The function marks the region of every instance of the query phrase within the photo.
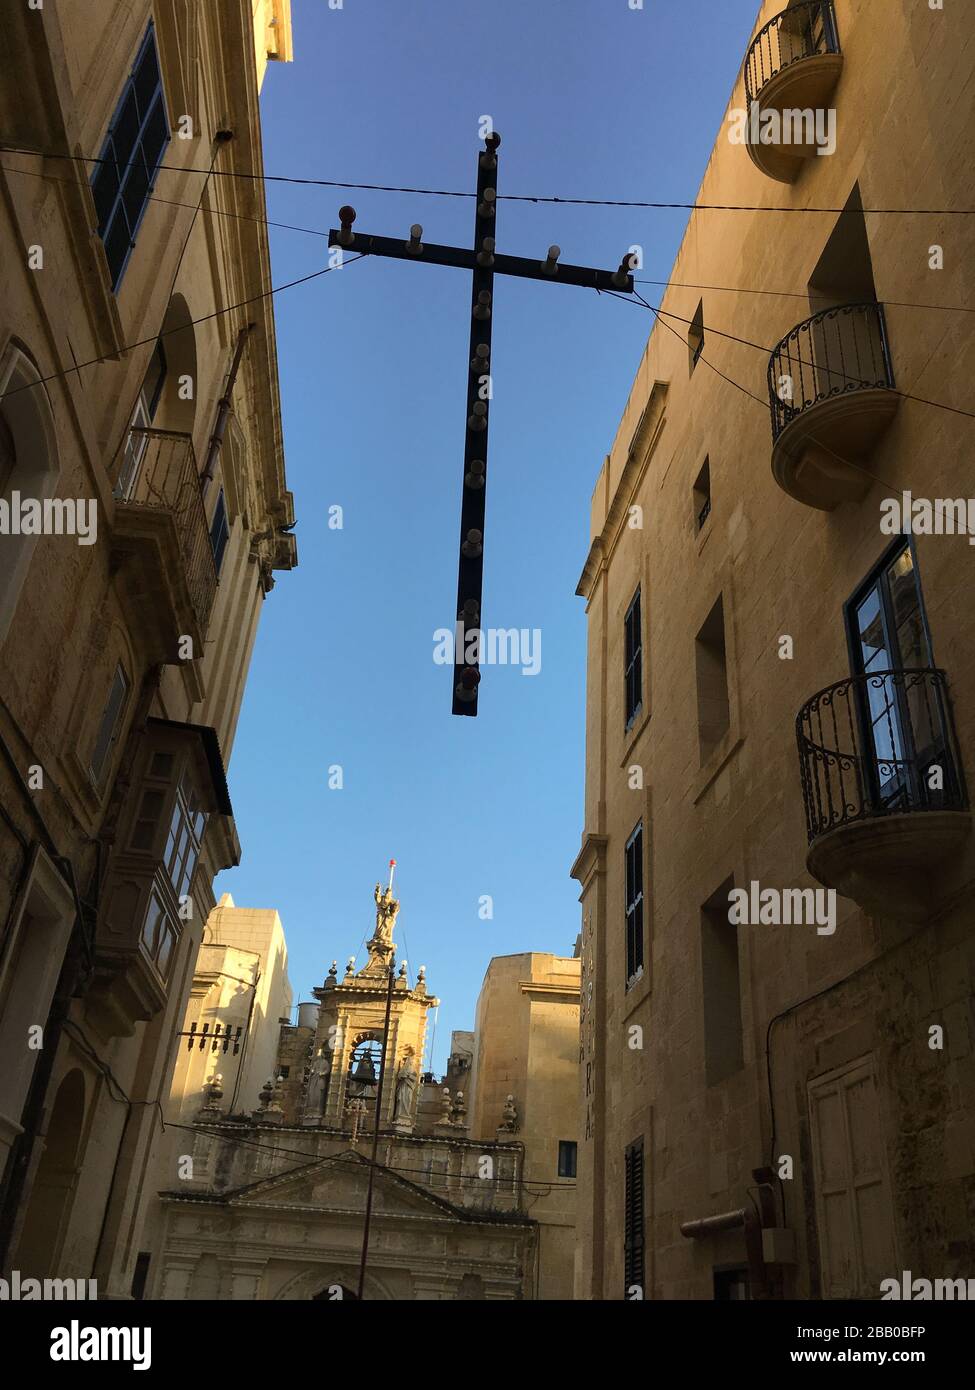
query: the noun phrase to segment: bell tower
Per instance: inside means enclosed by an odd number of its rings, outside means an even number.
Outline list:
[[[351,957],[340,980],[334,960],[322,986],[312,990],[321,1007],[298,1115],[301,1124],[348,1130],[373,1129],[379,1077],[383,1059],[385,1017],[391,970],[395,972],[390,1006],[380,1127],[410,1134],[414,1129],[425,1043],[427,1012],[440,1002],[428,993],[423,966],[413,987],[408,982],[406,961],[396,969],[393,934],[400,907],[392,888],[395,860],[391,860],[388,886],[375,885],[375,929],[367,944],[368,960],[358,972]]]

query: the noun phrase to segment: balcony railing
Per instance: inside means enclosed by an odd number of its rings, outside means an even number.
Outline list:
[[[184,433],[148,428],[134,427],[129,431],[114,492],[117,507],[170,515],[177,536],[184,577],[194,614],[202,634],[206,633],[217,587],[217,574],[207,522],[203,496],[191,436]]]
[[[796,722],[802,789],[809,842],[847,824],[872,818],[915,812],[968,810],[968,800],[944,672],[936,669],[917,668],[881,671],[848,678],[821,691],[803,705]]]
[[[768,385],[774,441],[795,418],[822,401],[863,390],[895,390],[883,306],[875,301],[828,308],[795,326],[772,351],[768,369]]]
[[[836,54],[840,53],[833,0],[807,0],[780,13],[765,25],[753,42],[747,54],[744,71],[746,92],[749,104],[759,98],[763,89],[773,77],[798,61],[823,54]]]

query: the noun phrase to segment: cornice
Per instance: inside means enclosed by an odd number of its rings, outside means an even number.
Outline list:
[[[578,881],[585,890],[594,874],[606,872],[606,851],[608,843],[608,836],[589,832],[584,835],[582,846],[570,870],[570,876]]]
[[[579,596],[589,600],[600,574],[610,561],[625,524],[627,510],[638,489],[661,434],[665,420],[664,410],[668,386],[665,382],[655,381],[646,404],[632,436],[625,464],[615,491],[601,532],[593,540],[575,592]]]

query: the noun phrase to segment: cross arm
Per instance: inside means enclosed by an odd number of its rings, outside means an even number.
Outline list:
[[[555,262],[549,270],[545,262],[534,259],[434,244],[417,239],[405,240],[330,229],[329,246],[339,247],[352,253],[423,262],[472,270],[477,266],[493,269],[494,273],[610,291],[634,292],[634,277],[623,270],[611,271]]]

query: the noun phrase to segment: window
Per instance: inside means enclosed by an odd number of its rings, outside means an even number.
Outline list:
[[[718,746],[730,725],[730,711],[728,690],[723,601],[720,596],[713,606],[695,640],[700,758],[703,766]]]
[[[711,512],[711,488],[709,462],[710,458],[706,457],[693,487],[693,498],[695,522],[697,531],[702,530]]]
[[[3,970],[0,974],[0,1055],[5,1060],[0,1072],[0,1160],[6,1161],[12,1140],[20,1131],[23,1112],[40,1052],[23,1044],[33,1024],[47,1020],[76,914],[74,898],[64,876],[40,846],[35,846],[19,906],[6,925]]]
[[[558,1177],[575,1179],[577,1175],[577,1142],[560,1140],[558,1146]]]
[[[115,747],[122,729],[122,715],[128,695],[129,683],[122,665],[118,664],[116,668],[100,724],[89,766],[89,773],[96,787],[101,790],[111,766]]]
[[[643,1297],[645,1278],[644,1247],[644,1162],[643,1141],[642,1137],[626,1148],[624,1168],[625,1180],[624,1205],[624,1298],[631,1299]]]
[[[157,893],[153,892],[150,898],[141,938],[142,947],[164,982],[167,978],[172,952],[177,936],[177,931]]]
[[[103,243],[109,267],[113,290],[117,290],[130,254],[153,187],[156,171],[170,136],[154,30],[151,23],[115,112],[91,182],[98,219],[98,234]]]
[[[625,700],[626,730],[630,729],[642,707],[642,638],[641,615],[641,595],[638,587],[625,616]]]
[[[188,895],[199,854],[206,822],[206,814],[201,807],[196,793],[188,779],[184,778],[178,789],[164,855],[164,861],[168,876],[178,900]]]
[[[219,576],[224,553],[229,536],[229,529],[224,492],[222,488],[218,495],[210,530],[210,538],[216,570]]]
[[[151,1259],[151,1252],[139,1252],[135,1264],[131,1289],[131,1298],[136,1301],[142,1301],[145,1297],[145,1291]]]
[[[643,928],[643,870],[642,821],[637,824],[626,844],[625,851],[626,966],[627,990],[642,976],[644,957]]]
[[[35,500],[41,505],[57,493],[60,471],[57,430],[46,389],[35,389],[43,378],[36,365],[23,349],[12,340],[0,355],[0,498],[9,506],[15,494]],[[14,618],[38,538],[33,532],[14,534],[20,529],[9,527],[0,544],[0,643],[4,642]]]
[[[705,1065],[706,1084],[711,1087],[743,1067],[743,1040],[741,1015],[738,928],[729,919],[729,894],[735,884],[730,877],[701,908],[702,970]]]
[[[703,298],[699,303],[688,333],[689,359],[689,373],[693,373],[703,351],[705,339],[703,315]]]
[[[922,674],[903,675],[932,669],[934,664],[924,613],[920,584],[909,539],[898,539],[844,609],[853,676],[871,678],[856,682],[856,702],[864,745],[871,753],[866,771],[878,804],[888,809],[908,809],[929,805],[940,792],[957,793],[957,778],[943,711],[936,689]],[[936,765],[943,770],[937,791],[933,791],[929,771]]]
[[[16,450],[12,433],[4,417],[0,414],[0,497],[5,497],[16,466]]]

